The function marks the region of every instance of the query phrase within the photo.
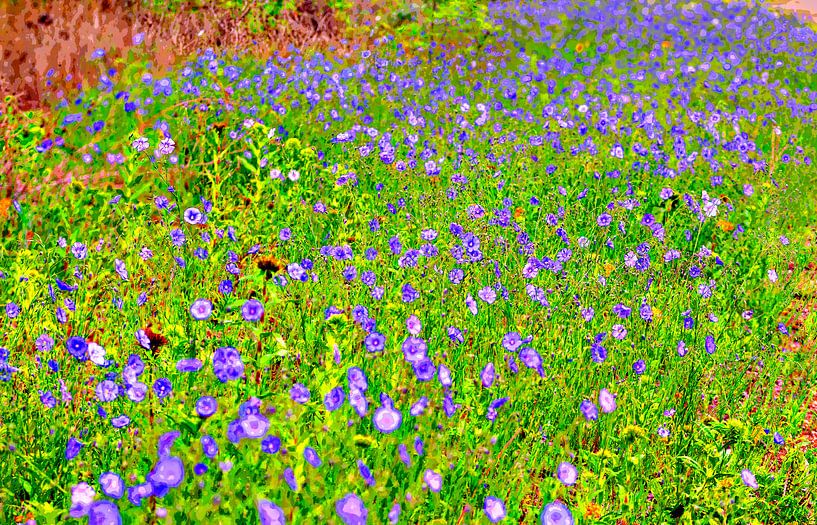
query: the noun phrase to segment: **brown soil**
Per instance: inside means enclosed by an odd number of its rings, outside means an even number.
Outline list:
[[[325,0],[298,0],[296,9],[279,13],[274,19],[263,13],[262,2],[248,3],[247,8],[240,12],[221,7],[215,2],[163,14],[138,8],[138,0],[0,0],[0,95],[15,95],[18,107],[25,109],[39,106],[50,90],[90,85],[134,47],[134,36],[144,34],[144,46],[155,66],[165,68],[201,49],[238,50],[268,54],[291,46],[304,47],[329,45],[339,40],[341,25]],[[51,88],[46,87],[47,71],[55,69]],[[91,59],[96,49],[104,49],[107,55],[100,59]]]

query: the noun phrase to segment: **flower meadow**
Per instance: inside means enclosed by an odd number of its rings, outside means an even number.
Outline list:
[[[809,438],[810,404],[817,391],[813,342],[817,320],[803,308],[803,280],[815,255],[810,238],[814,215],[817,32],[756,3],[552,2],[494,2],[487,5],[488,38],[466,21],[426,34],[423,46],[378,34],[369,43],[259,57],[206,50],[173,70],[159,71],[138,58],[110,64],[98,53],[102,82],[71,93],[56,92],[52,109],[36,123],[6,108],[1,116],[18,178],[2,208],[0,399],[0,508],[4,523],[333,523],[340,524],[585,523],[814,523],[816,443]]]

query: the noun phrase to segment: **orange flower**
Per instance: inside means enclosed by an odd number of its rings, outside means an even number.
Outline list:
[[[12,200],[8,198],[0,199],[0,217],[8,218],[9,214],[9,209],[11,205]]]
[[[718,221],[717,222],[717,226],[725,232],[730,232],[734,230],[735,226],[734,224],[729,221],[722,219]]]
[[[605,271],[605,276],[609,276],[613,271],[616,267],[611,263],[608,262],[603,265],[604,273]]]
[[[585,519],[592,519],[596,520],[601,517],[602,507],[598,504],[594,502],[590,502],[587,506],[584,515]]]
[[[662,41],[661,45],[663,49],[668,49],[672,47],[672,43],[670,41],[664,40],[666,41]]]
[[[518,220],[519,219],[524,217],[524,209],[521,207],[517,207],[514,212],[514,218]]]
[[[577,43],[575,47],[575,51],[576,53],[580,53],[584,51],[585,47],[583,43],[579,42],[581,43]]]

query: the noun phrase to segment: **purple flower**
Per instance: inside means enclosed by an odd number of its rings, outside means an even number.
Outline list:
[[[508,332],[503,338],[502,342],[502,346],[507,350],[511,352],[516,352],[522,344],[522,338],[518,332]]]
[[[279,437],[270,435],[261,440],[261,449],[264,453],[269,454],[276,454],[281,448],[281,441]]]
[[[383,351],[385,347],[385,336],[377,332],[371,332],[365,337],[364,344],[367,350],[368,351],[374,353]]]
[[[541,377],[544,375],[541,356],[536,350],[530,347],[525,347],[520,350],[519,355],[520,360],[529,368],[537,371]]]
[[[290,390],[290,396],[293,401],[299,404],[305,404],[309,401],[310,397],[310,392],[306,386],[300,383],[295,383]]]
[[[398,411],[389,403],[388,406],[385,404],[376,410],[373,416],[373,423],[376,429],[382,433],[387,434],[392,433],[400,427],[402,422],[402,414]]]
[[[185,210],[183,216],[184,220],[189,224],[194,225],[202,223],[204,216],[196,207],[192,207]]]
[[[580,410],[583,415],[587,421],[594,421],[598,419],[598,410],[595,404],[588,400],[583,400],[580,406]]]
[[[248,322],[256,322],[260,320],[264,314],[264,306],[260,301],[253,299],[249,299],[241,306],[241,311],[243,319]]]
[[[607,352],[605,348],[601,345],[597,343],[593,343],[591,346],[591,359],[597,363],[601,363],[605,361],[607,357]]]
[[[615,395],[609,392],[606,388],[601,388],[599,395],[599,405],[601,406],[602,412],[607,413],[611,413],[616,410],[617,405],[616,404]]]
[[[215,457],[218,453],[219,448],[214,438],[208,435],[205,435],[200,438],[200,442],[204,455],[211,459]]]
[[[99,483],[103,493],[107,496],[115,499],[119,499],[123,496],[125,487],[123,479],[118,474],[111,472],[105,472],[99,476]]]
[[[262,499],[257,499],[256,506],[259,517],[259,521],[261,525],[286,525],[286,519],[284,511],[280,507],[268,500]]]
[[[485,388],[490,388],[494,382],[495,376],[495,367],[493,362],[489,362],[483,369],[480,375],[482,386]]]
[[[17,304],[13,302],[8,302],[5,308],[6,314],[9,319],[13,319],[17,317],[20,313],[20,308]]]
[[[40,352],[47,352],[54,348],[54,339],[46,333],[43,333],[36,339],[35,344],[36,349]]]
[[[345,399],[344,391],[342,387],[336,387],[327,393],[324,399],[324,404],[327,410],[331,412],[336,410],[341,407]]]
[[[242,436],[251,439],[259,439],[265,436],[270,426],[269,421],[266,417],[260,414],[251,413],[247,415],[240,420],[240,425]]]
[[[713,355],[716,350],[716,345],[715,340],[713,335],[709,334],[708,334],[705,339],[705,349],[707,353],[711,355],[712,353]]]
[[[201,396],[196,402],[195,408],[197,413],[199,417],[203,418],[207,418],[215,414],[218,408],[218,404],[216,399],[211,396]]]
[[[289,467],[284,470],[283,477],[286,483],[287,483],[291,490],[297,492],[298,490],[298,486],[296,478],[293,470]]]
[[[154,492],[153,486],[149,483],[144,483],[127,488],[128,495],[127,495],[129,502],[135,506],[141,506],[142,500],[151,496]]]
[[[157,452],[159,457],[162,458],[166,457],[170,455],[170,451],[176,440],[180,435],[180,431],[170,431],[161,435],[158,440]]]
[[[123,428],[128,425],[131,421],[130,417],[126,415],[121,415],[111,419],[111,425],[115,428],[120,429],[118,428]]]
[[[743,482],[745,486],[755,489],[759,487],[755,476],[749,469],[744,469],[741,473],[741,477]]]
[[[239,379],[244,374],[244,365],[240,355],[236,349],[232,347],[223,347],[216,349],[213,355],[213,370],[216,377],[223,383],[233,380]]]
[[[74,336],[67,339],[65,344],[68,351],[77,361],[84,361],[88,359],[88,345],[84,338],[75,336]]]
[[[541,525],[574,525],[574,519],[570,510],[557,500],[544,507],[540,520]]]
[[[83,446],[83,444],[73,437],[69,437],[65,450],[65,459],[69,461],[75,458],[79,453]]]
[[[164,496],[170,488],[178,487],[184,479],[184,467],[182,462],[178,457],[172,456],[168,456],[159,460],[152,470],[147,474],[146,481],[152,485],[155,496],[160,497]]]
[[[366,525],[368,515],[368,511],[362,499],[353,493],[349,493],[335,503],[335,509],[337,514],[345,525]]]
[[[95,390],[97,399],[103,403],[111,402],[117,398],[119,394],[119,386],[114,381],[108,380],[102,380],[97,386]]]
[[[87,247],[83,243],[77,242],[71,246],[71,251],[75,258],[79,260],[83,260],[87,258]]]
[[[175,141],[167,136],[161,140],[156,150],[160,156],[164,156],[169,155],[175,150]]]
[[[183,358],[176,363],[176,369],[180,372],[195,372],[199,370],[203,367],[203,363],[201,360],[194,358]]]
[[[122,520],[118,507],[112,502],[104,500],[93,502],[88,510],[88,525],[122,525]]]
[[[153,388],[156,395],[160,400],[168,396],[172,393],[172,385],[169,379],[165,378],[160,378],[154,383]]]
[[[506,508],[504,502],[499,498],[492,496],[488,496],[485,500],[483,509],[487,517],[491,523],[497,523],[503,520],[506,516]]]
[[[442,476],[438,473],[430,469],[424,471],[423,480],[424,482],[432,492],[440,492],[442,487]]]
[[[319,456],[317,452],[314,448],[310,447],[305,447],[303,454],[304,458],[313,468],[317,468],[322,465],[322,461]]]
[[[633,371],[638,375],[639,375],[643,374],[646,370],[646,366],[645,361],[640,359],[635,362],[632,366]]]
[[[434,378],[435,372],[435,367],[430,359],[425,358],[413,364],[415,374],[418,380],[422,382],[429,381]]]
[[[567,486],[572,486],[576,483],[578,476],[578,471],[576,467],[570,463],[565,461],[559,464],[556,471],[556,478],[562,483]]]
[[[208,319],[211,315],[213,310],[213,305],[208,299],[200,298],[193,302],[190,308],[190,312],[193,318],[200,321]]]
[[[626,329],[623,325],[619,324],[614,324],[611,329],[611,334],[614,338],[618,340],[622,340],[626,337],[627,333]]]
[[[497,297],[496,291],[489,286],[483,288],[479,290],[477,294],[479,298],[488,304],[493,304]]]
[[[778,432],[775,432],[773,436],[773,441],[776,445],[781,446],[785,444],[785,440],[782,435]]]
[[[88,483],[81,482],[71,487],[71,507],[69,513],[70,517],[78,518],[87,515],[89,508],[93,503],[96,492]]]
[[[402,345],[402,349],[405,360],[411,363],[417,363],[426,358],[427,346],[426,342],[422,338],[414,337],[407,337]]]

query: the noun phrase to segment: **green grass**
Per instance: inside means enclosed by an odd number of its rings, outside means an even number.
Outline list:
[[[738,107],[775,101],[771,82],[786,79],[793,98],[806,102],[814,77],[795,73],[799,49],[751,56],[782,61],[755,94],[749,86],[734,100],[699,83],[689,86],[686,108],[665,103],[674,86],[618,79],[649,66],[637,63],[658,39],[627,52],[601,54],[594,37],[580,34],[588,13],[562,12],[561,45],[550,46],[521,32],[534,14],[492,21],[527,47],[521,56],[511,40],[451,29],[459,45],[405,50],[391,39],[374,49],[390,65],[370,68],[365,81],[343,80],[346,109],[332,99],[307,112],[306,90],[322,94],[332,86],[331,75],[361,63],[360,52],[343,59],[306,53],[291,61],[210,56],[189,64],[201,93],[185,94],[174,72],[174,93],[160,96],[140,81],[147,66],[135,55],[119,66],[114,89],[90,91],[40,116],[3,108],[4,158],[14,162],[10,177],[26,183],[2,224],[0,302],[20,305],[20,316],[0,319],[9,364],[19,369],[0,385],[0,436],[0,510],[4,523],[31,512],[41,524],[67,519],[72,486],[87,481],[101,495],[97,478],[105,470],[120,473],[128,486],[143,482],[157,459],[156,439],[169,430],[181,432],[171,452],[184,460],[184,484],[135,508],[124,498],[118,503],[125,523],[168,522],[255,523],[257,498],[272,499],[294,523],[339,523],[334,503],[350,491],[364,498],[371,523],[383,523],[395,502],[402,505],[401,523],[487,523],[482,507],[486,495],[504,500],[510,522],[537,523],[543,506],[558,499],[583,523],[754,523],[806,523],[814,519],[814,454],[802,432],[808,404],[815,394],[814,358],[806,351],[791,351],[779,325],[815,252],[806,242],[814,217],[814,169],[802,159],[814,154],[812,121],[780,110],[775,117],[738,120],[766,164],[758,171],[714,140],[735,135],[724,119],[708,129],[691,121],[690,112],[733,114]],[[475,104],[497,98],[538,118],[547,104],[564,104],[578,123],[577,106],[626,87],[631,94],[656,100],[655,120],[663,124],[663,157],[636,158],[633,144],[651,145],[648,131],[633,124],[634,103],[596,109],[622,112],[619,125],[632,127],[630,135],[557,129],[564,152],[529,145],[528,136],[545,135],[541,121],[510,117],[499,110],[456,151],[457,114],[475,122]],[[356,124],[394,133],[395,157],[404,160],[412,149],[402,138],[418,131],[394,114],[412,108],[435,125],[418,137],[417,169],[400,172],[373,154],[360,156],[358,145],[331,140]],[[171,397],[97,403],[94,389],[108,371],[120,372],[130,353],[142,355],[148,388],[160,377],[172,381]],[[452,370],[451,400],[460,407],[451,418],[443,410],[444,391],[437,379],[419,382],[401,352],[409,315],[419,317],[431,360]],[[252,438],[233,444],[224,437],[242,402],[259,397],[287,454],[266,455]],[[347,383],[347,369],[358,366],[368,375],[368,416],[360,419],[348,404],[331,413],[323,405],[324,394]],[[710,165],[699,158],[694,171],[681,173],[669,127],[684,126],[687,151],[716,147],[724,184],[712,187]],[[525,279],[519,234],[525,232],[538,258],[554,258],[567,247],[556,228],[566,232],[572,253],[559,272],[541,269],[535,278]],[[508,332],[519,332],[542,357],[542,376],[516,359],[518,374],[510,369],[501,341]],[[389,249],[389,238],[399,236],[404,249],[420,249],[422,230],[436,229],[438,254],[404,269]],[[212,352],[225,345],[239,349],[246,369],[243,379],[221,384],[212,373]],[[115,364],[109,371],[68,355],[63,341],[76,334],[103,346]],[[286,263],[312,259],[317,278],[301,282],[265,272],[257,263],[269,255]],[[501,84],[495,69],[541,76],[538,96],[519,82],[513,103],[485,91]],[[480,237],[483,260],[459,265],[448,252],[462,241],[448,231],[453,222]],[[390,395],[404,420],[397,432],[382,435],[371,423],[382,393]],[[355,305],[364,305],[387,341],[382,355],[364,350],[365,331],[352,318]],[[602,387],[616,394],[617,410],[587,422],[578,408],[585,398],[597,402]],[[541,70],[539,64],[555,57],[595,64],[592,75]],[[722,201],[717,216],[702,219],[684,202],[684,193],[701,203],[703,191]],[[175,139],[177,160],[149,157],[161,138],[162,121]],[[243,322],[239,308],[251,296],[264,302],[266,316],[258,323]],[[140,346],[134,334],[148,327],[168,339],[155,353]],[[203,206],[201,197],[213,203],[205,226],[184,223],[183,210]],[[202,395],[216,396],[220,411],[208,420],[197,417],[193,404]],[[193,321],[188,308],[198,297],[213,300],[214,314],[208,321]],[[553,474],[561,461],[571,461],[580,471],[576,486],[564,486]],[[625,265],[626,257],[646,242],[651,266],[643,271]],[[319,254],[320,247],[348,245],[355,259],[342,262]],[[312,398],[304,407],[289,400],[289,389],[297,381],[310,387]],[[671,179],[631,166],[634,159],[663,165],[679,174]],[[478,298],[478,291],[499,282],[508,293],[491,305]],[[439,177],[426,177],[422,149],[444,160]],[[607,359],[597,364],[590,355],[593,338],[604,331]],[[215,436],[221,450],[215,460],[205,459],[198,439]],[[426,468],[443,474],[440,494],[422,488]],[[199,357],[205,366],[195,374],[176,371],[178,359]],[[377,301],[359,275],[372,270],[385,294]],[[640,222],[647,212],[666,228],[663,241]],[[338,108],[345,119],[325,129],[317,114]],[[67,462],[63,453],[70,436],[85,444],[77,458]],[[40,354],[33,345],[43,332],[57,340],[53,351]],[[301,456],[308,445],[319,452],[324,464],[316,471]],[[498,377],[489,389],[480,384],[480,372],[491,361]],[[359,458],[372,470],[377,485],[368,488],[355,465]],[[409,407],[423,395],[431,401],[423,416],[409,416]],[[119,90],[142,102],[143,113],[125,110]],[[547,307],[532,301],[525,288],[529,282],[545,292]],[[58,136],[66,146],[37,153],[41,140]],[[229,65],[239,66],[248,89],[225,77]],[[79,287],[73,292],[48,293],[56,278]],[[284,87],[274,98],[287,113],[260,101],[271,88]],[[489,403],[507,396],[493,423],[485,417]],[[569,153],[592,135],[598,153]],[[270,178],[271,169],[301,174],[297,182]],[[292,467],[300,488],[292,492],[280,475]],[[78,261],[69,249],[77,242],[87,244],[88,258]],[[414,303],[401,300],[405,282],[421,293]],[[132,419],[127,427],[115,430],[109,420],[124,413]],[[613,309],[620,302],[633,309],[629,319],[617,319]],[[219,282],[231,277],[236,288],[229,296],[218,293]],[[130,143],[144,135],[152,148],[137,154]],[[743,485],[741,470],[753,471],[760,488]],[[45,407],[38,394],[49,390],[57,399],[56,408]],[[652,306],[652,322],[638,316],[642,300]],[[627,153],[623,161],[607,154],[618,141]],[[397,456],[401,442],[411,451],[409,468]],[[173,229],[185,231],[184,247],[171,244]],[[62,124],[67,114],[87,112],[79,124]],[[153,198],[162,195],[176,208],[158,210]],[[128,281],[115,273],[115,259],[126,262]],[[462,284],[448,281],[454,267],[465,270]],[[609,335],[615,323],[628,330],[622,341]],[[104,155],[122,153],[125,162],[111,167]],[[448,338],[451,326],[464,331],[459,345]],[[193,464],[208,463],[209,473],[194,477]],[[230,277],[226,267],[233,252],[239,275]],[[601,228],[596,219],[608,210],[613,224]],[[342,271],[354,264],[358,278],[347,282]],[[578,100],[568,98],[577,81],[585,85]],[[711,298],[698,293],[710,280],[716,282]],[[412,451],[417,435],[425,442],[422,457]],[[103,120],[106,127],[91,135],[84,127]],[[485,209],[484,219],[468,214],[473,204]],[[476,316],[465,305],[469,295],[479,304]],[[354,172],[357,179],[339,186],[337,178]],[[711,355],[704,348],[710,334],[718,347]],[[793,339],[805,342],[810,334],[791,329]],[[587,306],[596,310],[591,322],[580,317]],[[73,398],[60,401],[61,379]],[[775,431],[787,440],[782,448],[771,441]],[[374,261],[363,256],[369,246],[380,252]],[[632,369],[638,359],[647,365],[641,376]],[[660,198],[662,187],[672,187],[674,198]],[[57,306],[67,312],[67,323],[54,316]],[[679,259],[664,262],[669,249],[678,250]],[[193,253],[200,246],[210,252],[204,261]],[[279,239],[283,228],[291,228],[291,241]],[[344,312],[324,319],[330,305]],[[419,78],[425,87],[398,84]],[[218,234],[232,227],[236,240]],[[713,73],[727,74],[713,59]],[[392,90],[375,96],[383,82]],[[689,353],[676,352],[682,339]],[[468,183],[450,181],[456,172]]]

